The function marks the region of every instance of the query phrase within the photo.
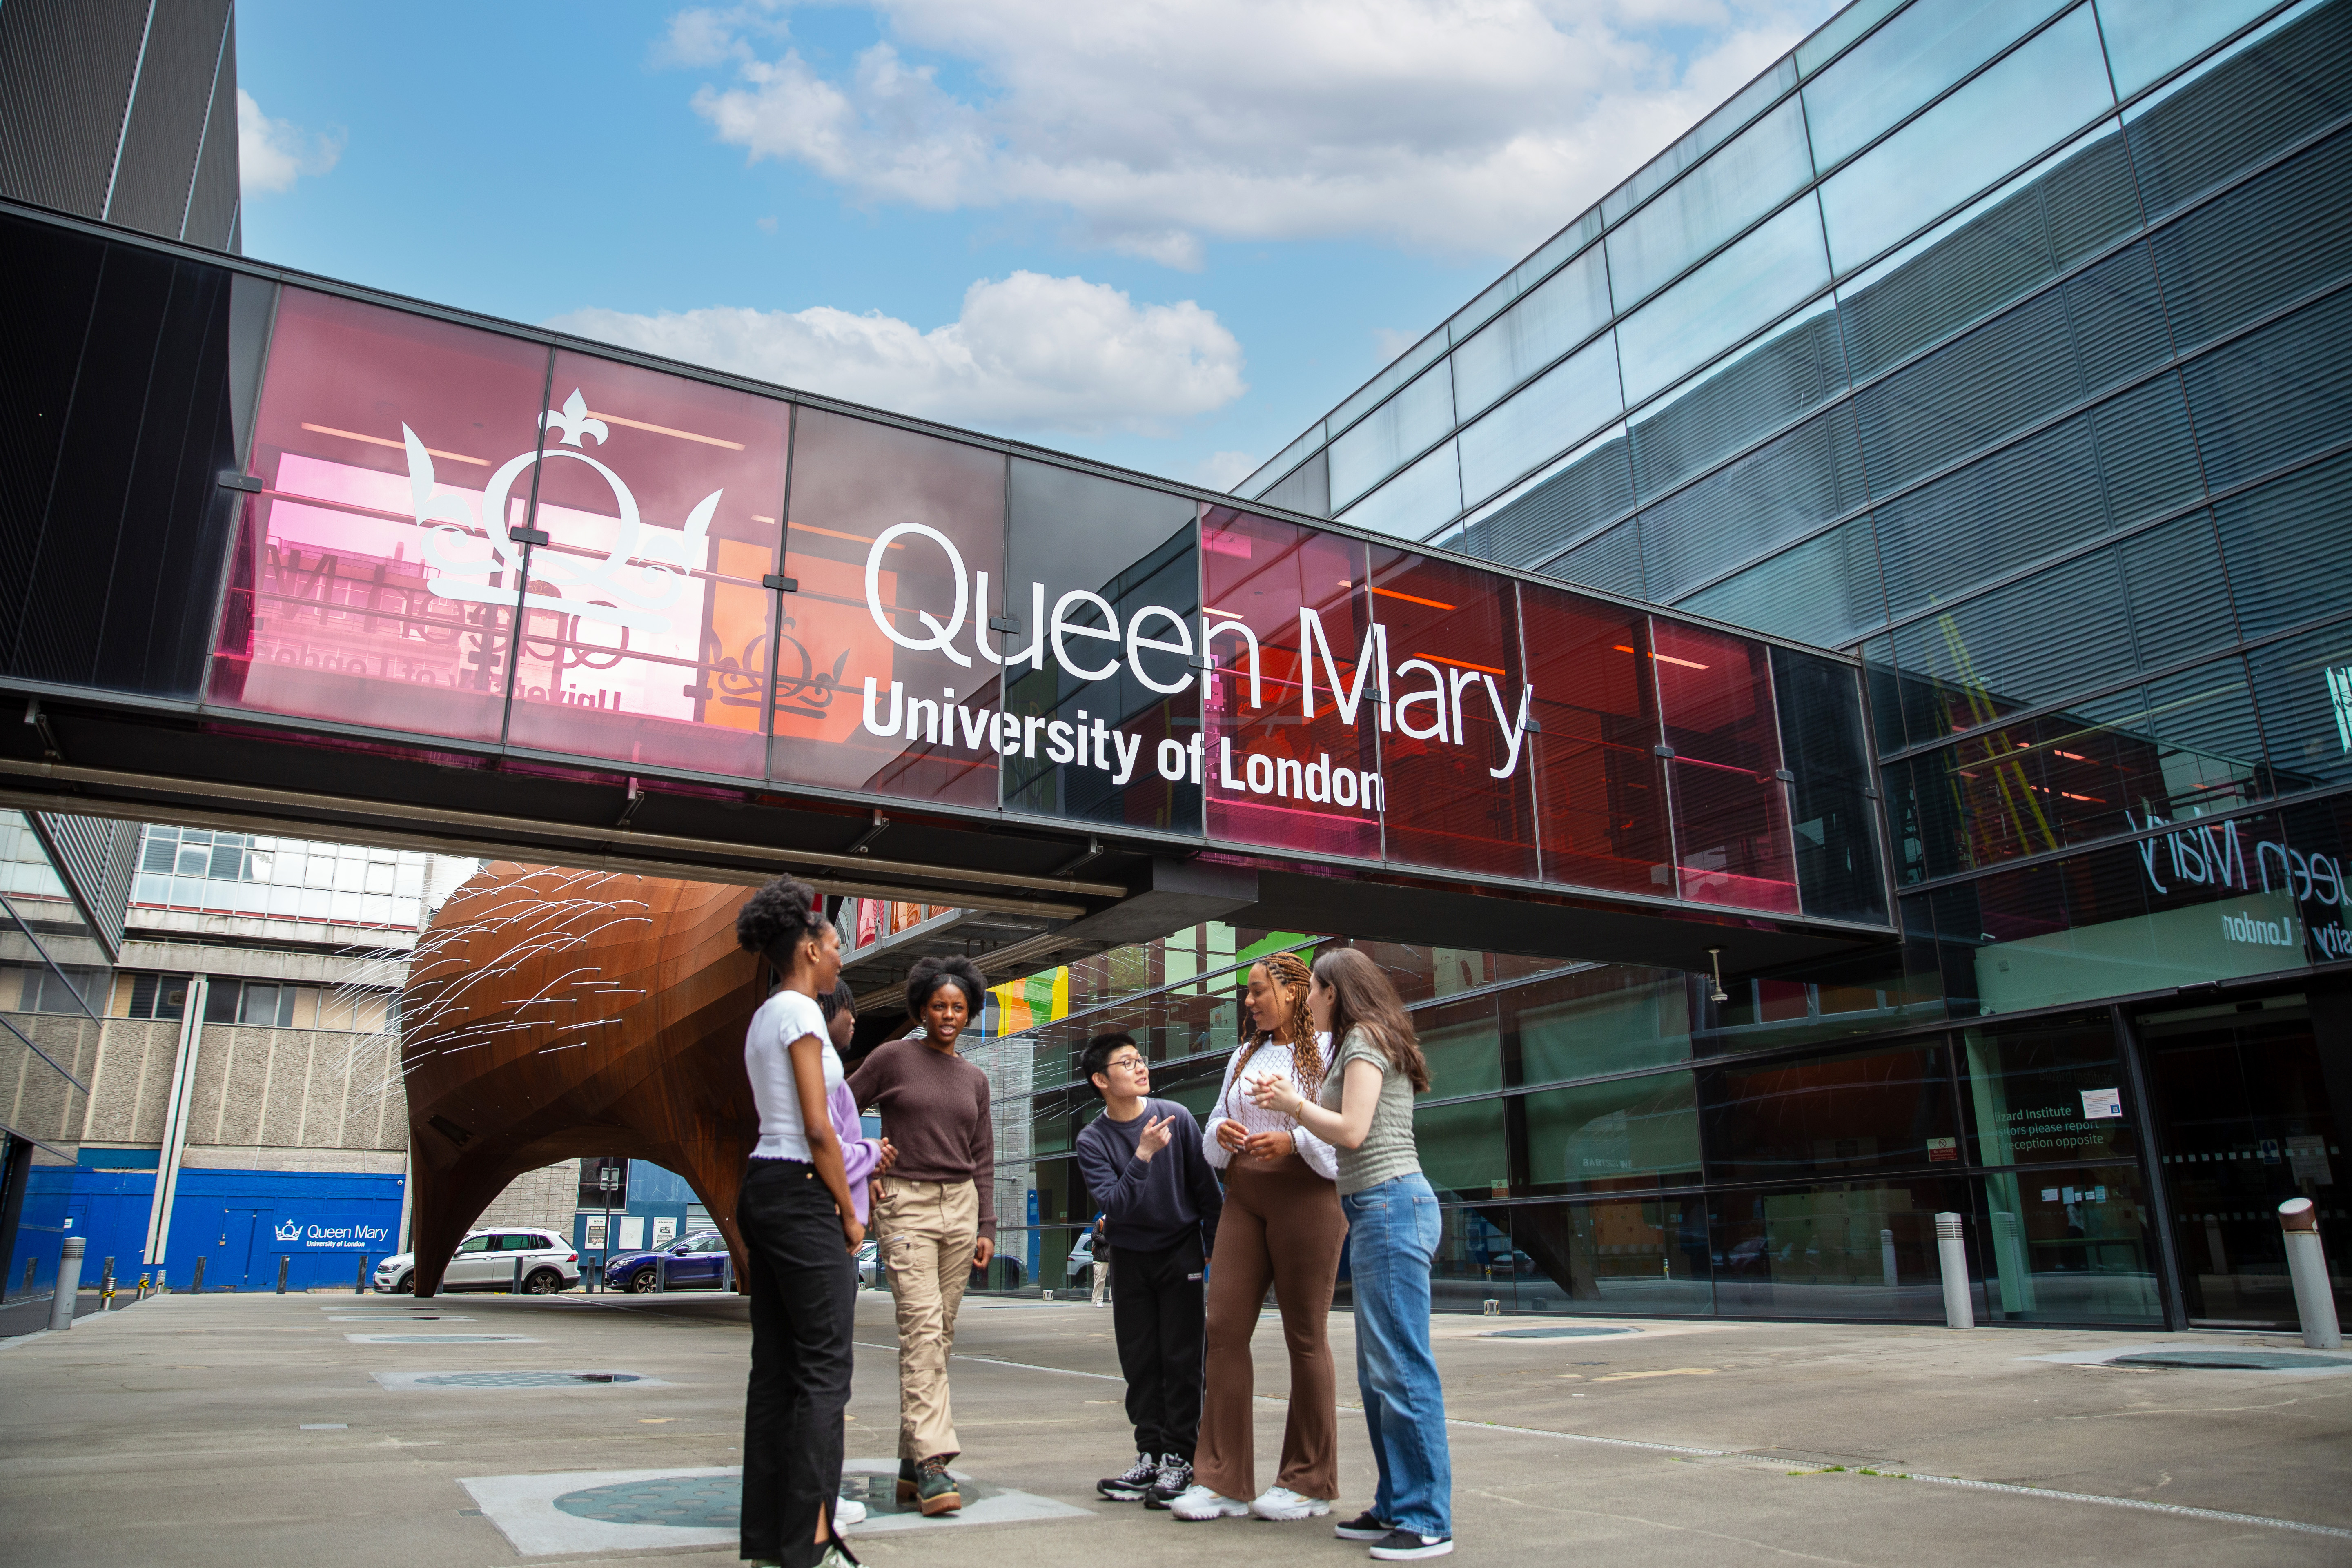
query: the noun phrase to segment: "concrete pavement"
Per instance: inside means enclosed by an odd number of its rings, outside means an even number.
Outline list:
[[[2086,1358],[2190,1343],[2300,1351],[2286,1336],[2144,1335],[2065,1331],[1444,1317],[1436,1321],[1456,1478],[1458,1557],[1493,1563],[1797,1562],[1980,1567],[1985,1563],[2352,1563],[2352,1359],[2290,1373],[2126,1367]],[[735,1561],[722,1532],[689,1528],[736,1465],[748,1332],[740,1301],[713,1296],[526,1298],[165,1297],[0,1351],[0,1563],[470,1564]],[[883,1518],[853,1539],[864,1561],[894,1568],[1197,1563],[1205,1552],[1303,1564],[1363,1562],[1320,1522],[1188,1524],[1095,1498],[1091,1483],[1129,1458],[1107,1310],[972,1299],[964,1309],[953,1380],[963,1459],[1000,1522],[948,1526]],[[896,1430],[888,1300],[864,1292],[848,1452],[885,1485]],[[1272,1320],[1258,1335],[1261,1486],[1278,1449],[1285,1377]],[[1368,1502],[1373,1473],[1360,1423],[1342,1414],[1343,1510]],[[1334,1317],[1343,1404],[1354,1404],[1349,1319]]]

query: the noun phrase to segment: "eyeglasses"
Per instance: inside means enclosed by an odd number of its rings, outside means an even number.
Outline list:
[[[1115,1068],[1131,1071],[1142,1068],[1145,1065],[1144,1059],[1139,1055],[1113,1058],[1105,1064],[1107,1068]]]

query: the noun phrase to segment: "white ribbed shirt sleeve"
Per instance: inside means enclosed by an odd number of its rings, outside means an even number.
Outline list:
[[[1331,1145],[1294,1122],[1291,1128],[1294,1143],[1298,1154],[1311,1169],[1326,1179],[1337,1182],[1337,1153]]]
[[[1293,1055],[1289,1046],[1270,1042],[1261,1046],[1237,1071],[1229,1066],[1225,1081],[1203,1130],[1203,1153],[1214,1169],[1227,1169],[1233,1153],[1217,1140],[1216,1128],[1222,1121],[1231,1120],[1245,1132],[1288,1131],[1298,1154],[1312,1170],[1328,1180],[1337,1180],[1337,1159],[1334,1148],[1299,1125],[1296,1119],[1257,1107],[1250,1099],[1243,1080],[1255,1072],[1266,1071],[1286,1076],[1293,1071]]]

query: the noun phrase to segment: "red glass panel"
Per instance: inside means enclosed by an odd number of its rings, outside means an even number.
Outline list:
[[[251,471],[268,488],[246,508],[208,689],[211,700],[273,712],[480,742],[500,738],[520,547],[507,542],[507,528],[522,523],[549,357],[544,348],[484,332],[291,288],[282,290],[257,421]],[[484,528],[485,492],[503,496]]]
[[[761,776],[774,594],[761,583],[778,560],[789,405],[570,352],[557,354],[532,525],[551,541],[532,548],[508,738],[516,745],[752,777]]]
[[[771,772],[779,781],[865,791],[973,806],[996,807],[1004,637],[988,630],[989,606],[1001,598],[1006,473],[1003,455],[865,420],[803,408],[796,418],[784,574],[797,579],[798,592],[784,596]]]
[[[1521,669],[1514,583],[1486,572],[1375,548],[1371,577],[1374,616],[1385,630],[1391,702],[1381,749],[1389,802],[1385,818],[1386,854],[1393,861],[1532,879],[1538,875],[1531,777],[1525,751],[1526,689]]]
[[[1203,626],[1217,668],[1207,677],[1203,717],[1206,831],[1211,839],[1370,859],[1381,854],[1380,816],[1385,788],[1379,736],[1379,673],[1363,663],[1372,636],[1365,546],[1352,540],[1223,508],[1212,508],[1202,521]],[[1320,629],[1310,667],[1302,655],[1302,606]]]
[[[1794,913],[1798,907],[1785,789],[1777,776],[1781,762],[1767,646],[1721,632],[1654,617],[1654,664],[1668,745],[1676,752],[1672,771],[1673,806],[1681,896],[1697,901]]]
[[[1527,739],[1539,808],[1543,878],[1577,886],[1671,896],[1674,892],[1664,765],[1654,753],[1660,733],[1648,659],[1647,617],[1600,601],[1523,583],[1518,593],[1533,694],[1530,709],[1541,730]]]

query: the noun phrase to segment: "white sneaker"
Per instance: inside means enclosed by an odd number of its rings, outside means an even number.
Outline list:
[[[1179,1520],[1197,1521],[1228,1518],[1248,1517],[1254,1505],[1217,1494],[1205,1485],[1195,1483],[1171,1501],[1168,1509]]]
[[[1262,1520],[1280,1521],[1295,1521],[1328,1514],[1331,1505],[1329,1500],[1305,1497],[1279,1485],[1270,1489],[1248,1505],[1248,1510]]]
[[[865,1522],[868,1517],[866,1506],[860,1500],[844,1496],[836,1499],[833,1515],[834,1522],[837,1528],[846,1528]]]

